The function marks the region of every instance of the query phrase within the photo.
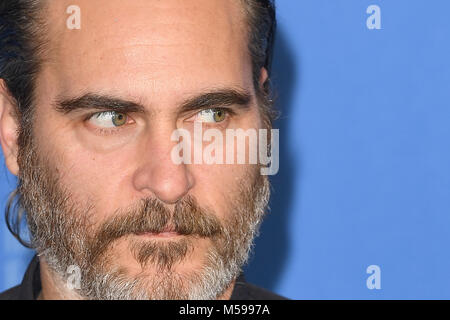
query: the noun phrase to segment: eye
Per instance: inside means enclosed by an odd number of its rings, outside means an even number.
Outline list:
[[[89,119],[95,126],[105,128],[112,128],[119,127],[125,125],[128,121],[128,117],[126,114],[113,111],[106,111],[104,112],[100,112],[96,113]]]
[[[218,123],[223,121],[226,119],[227,111],[223,109],[207,109],[200,111],[197,115],[197,121],[199,121],[209,123]]]

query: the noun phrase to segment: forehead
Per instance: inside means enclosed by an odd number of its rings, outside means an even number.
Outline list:
[[[79,0],[76,5],[80,8],[81,30],[69,30],[65,24],[70,15],[66,11],[73,1],[51,1],[48,8],[50,48],[47,61],[43,66],[43,72],[48,83],[52,83],[52,89],[60,94],[76,94],[85,90],[132,95],[142,97],[152,93],[157,93],[159,98],[163,99],[213,86],[227,86],[232,85],[246,87],[251,83],[250,58],[247,49],[246,30],[241,0]]]

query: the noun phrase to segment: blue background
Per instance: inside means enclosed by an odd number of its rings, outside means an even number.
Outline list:
[[[450,299],[450,255],[447,249],[450,243],[450,105],[450,0],[371,0],[278,0],[279,31],[276,45],[273,80],[278,92],[278,102],[282,115],[276,126],[280,128],[281,150],[281,165],[279,174],[272,179],[274,190],[271,202],[272,211],[263,225],[261,236],[257,240],[255,253],[247,270],[247,279],[293,299]],[[0,291],[18,283],[33,253],[24,249],[9,235],[2,220],[0,227]],[[15,187],[15,181],[0,162],[0,208],[4,207],[8,193]],[[366,27],[367,7],[373,4],[381,7],[382,30],[370,30]],[[366,267],[374,264],[381,267],[381,290],[369,290],[366,286]]]

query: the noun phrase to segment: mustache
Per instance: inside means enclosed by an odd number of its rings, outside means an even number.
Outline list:
[[[94,262],[104,252],[113,241],[128,235],[137,235],[145,233],[160,233],[168,231],[172,231],[181,235],[192,236],[196,236],[206,238],[213,238],[218,236],[224,232],[224,228],[219,220],[214,213],[201,207],[193,196],[187,196],[175,204],[172,212],[161,200],[154,198],[150,198],[142,199],[136,207],[123,214],[118,214],[103,223],[92,239],[91,253]]]

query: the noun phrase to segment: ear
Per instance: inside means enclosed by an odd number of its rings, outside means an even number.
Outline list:
[[[265,67],[262,67],[261,70],[260,74],[259,85],[261,90],[265,90],[265,84],[267,81],[269,77],[268,74],[268,72]]]
[[[5,160],[6,165],[11,173],[17,176],[19,171],[17,160],[18,150],[17,138],[18,130],[18,124],[15,115],[15,110],[16,106],[14,100],[10,95],[5,83],[3,79],[0,79],[0,142]]]

